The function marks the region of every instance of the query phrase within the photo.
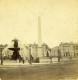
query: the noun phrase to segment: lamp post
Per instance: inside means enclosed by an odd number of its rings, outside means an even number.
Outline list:
[[[31,46],[29,46],[29,64],[32,64],[31,57]]]
[[[60,62],[61,57],[61,53],[58,47],[58,62]]]
[[[52,58],[53,58],[51,54],[50,59],[50,63],[52,63]]]
[[[0,49],[1,53],[1,65],[3,65],[3,60],[2,51],[4,47],[1,45]]]

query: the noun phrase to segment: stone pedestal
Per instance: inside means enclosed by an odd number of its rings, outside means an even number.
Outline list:
[[[37,57],[41,58],[42,57],[43,57],[42,47],[38,47],[38,52]]]
[[[51,63],[51,59],[47,57],[41,57],[43,58],[39,58],[40,63]]]

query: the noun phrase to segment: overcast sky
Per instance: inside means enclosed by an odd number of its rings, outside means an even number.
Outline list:
[[[41,16],[41,20],[42,36],[42,43],[46,43],[51,47],[56,46],[61,42],[78,42],[78,0],[0,0],[0,44],[5,43],[9,43],[12,39],[16,38],[20,40],[21,42],[26,44],[31,43],[38,42],[38,16]]]

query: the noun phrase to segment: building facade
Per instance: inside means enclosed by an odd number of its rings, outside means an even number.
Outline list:
[[[64,58],[62,57],[64,57],[68,58],[73,57],[73,58],[78,57],[78,43],[74,43],[70,42],[72,43],[60,43],[59,46],[57,46],[53,48],[51,48],[51,56],[55,57],[59,56],[60,53],[60,57]]]
[[[72,43],[62,43],[59,45],[59,49],[61,53],[61,57],[74,57],[75,56],[74,53],[75,55],[74,50],[74,44]]]
[[[51,48],[51,56],[54,57],[58,57],[59,46],[55,46],[57,47]]]

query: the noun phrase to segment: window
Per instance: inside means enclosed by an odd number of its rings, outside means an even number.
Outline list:
[[[76,46],[76,50],[78,50],[78,46]]]

